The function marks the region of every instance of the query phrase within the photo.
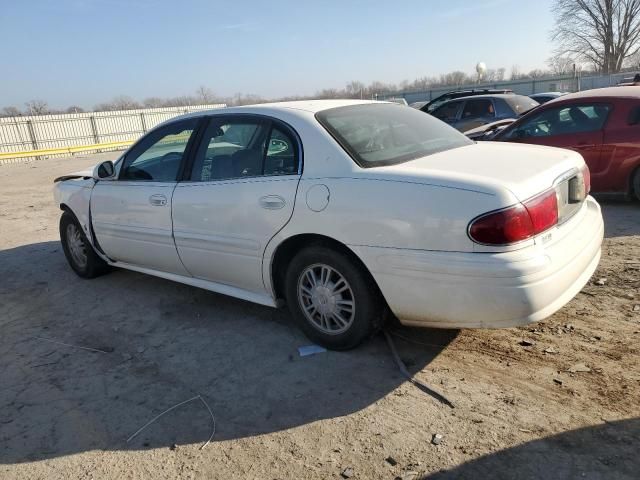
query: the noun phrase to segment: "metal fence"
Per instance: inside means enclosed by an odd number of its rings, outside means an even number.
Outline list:
[[[70,155],[77,152],[118,150],[125,148],[154,126],[176,116],[194,111],[221,108],[227,106],[223,104],[127,110],[123,111],[95,112],[71,114],[24,116],[0,118],[0,164],[46,157]]]
[[[445,93],[455,90],[499,88],[497,89],[512,89],[516,94],[529,95],[536,93],[555,91],[572,92],[612,86],[621,82],[625,77],[629,77],[630,73],[620,73],[611,75],[578,77],[570,76],[562,76],[533,79],[496,82],[489,82],[456,86],[444,86],[422,91],[404,91],[392,93],[379,94],[376,98],[382,100],[393,97],[402,97],[410,104],[414,102],[431,100]]]

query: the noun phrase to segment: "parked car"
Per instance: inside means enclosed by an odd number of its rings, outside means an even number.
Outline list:
[[[390,97],[384,100],[388,102],[394,103],[405,106],[408,106],[408,104],[405,98],[401,97]]]
[[[420,109],[426,113],[430,113],[443,104],[451,100],[459,98],[480,95],[510,94],[514,92],[509,89],[472,89],[470,90],[458,90],[445,93],[426,103]]]
[[[545,318],[566,304],[585,284],[598,264],[604,225],[599,206],[588,194],[588,172],[579,154],[566,150],[471,141],[439,120],[416,110],[389,103],[360,101],[304,101],[197,112],[168,121],[146,134],[114,163],[106,160],[92,170],[55,179],[55,202],[62,210],[60,232],[63,249],[72,270],[88,279],[105,272],[108,266],[130,269],[273,307],[286,303],[299,326],[315,342],[333,349],[352,348],[380,328],[389,310],[405,325],[451,328],[516,326]]]
[[[459,98],[445,103],[431,113],[435,117],[447,123],[462,132],[504,119],[516,118],[539,105],[536,101],[525,96],[512,94],[499,94],[497,95],[483,95]]]
[[[640,200],[640,88],[633,86],[589,90],[564,96],[549,102],[515,122],[497,134],[495,140],[502,141],[554,146],[572,149],[580,153],[589,167],[591,173],[592,191],[597,192],[613,192],[634,195]]]
[[[414,102],[408,105],[411,107],[420,110],[426,105],[430,102],[428,101],[417,101],[419,102]]]
[[[626,77],[619,83],[618,82],[618,86],[640,86],[640,73],[636,73],[634,76]]]
[[[542,93],[537,93],[528,96],[540,104],[543,104],[551,100],[558,98],[563,95],[567,94],[563,92],[546,92]]]
[[[506,119],[500,120],[471,129],[464,132],[465,136],[470,139],[476,141],[485,141],[490,140],[500,131],[517,120],[510,118]]]

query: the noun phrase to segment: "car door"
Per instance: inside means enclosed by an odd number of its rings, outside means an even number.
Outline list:
[[[137,266],[180,275],[188,275],[178,256],[172,234],[171,201],[184,161],[190,150],[195,131],[199,122],[197,118],[172,123],[149,133],[127,152],[120,167],[117,179],[98,182],[94,187],[91,198],[91,212],[93,228],[100,247],[113,260]]]
[[[487,98],[479,98],[475,99],[468,99],[465,103],[458,121],[455,126],[459,131],[464,132],[495,121],[496,117],[495,108],[491,99]]]
[[[597,175],[603,168],[602,152],[604,133],[604,126],[611,110],[611,105],[595,102],[588,102],[576,104],[566,104],[555,107],[542,108],[529,118],[515,124],[498,139],[514,142],[544,145],[573,149],[582,155],[590,170],[596,179],[592,184],[594,191],[597,187]]]
[[[255,115],[216,115],[211,117],[196,153],[186,180],[177,185],[173,199],[174,236],[179,255],[188,271],[194,277],[258,293],[264,292],[262,273],[262,259],[267,243],[289,220],[293,212],[295,196],[301,173],[302,149],[297,134],[288,126],[278,121]]]

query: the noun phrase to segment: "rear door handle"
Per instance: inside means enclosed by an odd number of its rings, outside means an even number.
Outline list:
[[[151,196],[150,195],[149,200],[150,204],[154,206],[162,206],[166,205],[167,201],[167,199],[165,195],[159,194],[155,194]]]
[[[268,195],[260,198],[259,203],[261,207],[266,209],[275,210],[282,209],[286,204],[285,199],[280,196],[276,195]]]

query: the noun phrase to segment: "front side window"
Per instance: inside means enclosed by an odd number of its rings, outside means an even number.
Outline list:
[[[528,121],[511,131],[506,138],[548,137],[549,136],[580,133],[595,131],[602,129],[610,111],[610,106],[601,104],[592,104],[588,105],[574,105],[547,109],[534,116]]]
[[[432,114],[435,117],[441,120],[449,123],[457,120],[457,116],[462,102],[449,102],[436,109]]]
[[[267,119],[255,118],[215,119],[214,117],[205,133],[201,144],[196,154],[190,180],[200,182],[268,175],[284,175],[298,173],[298,160],[297,145],[290,135]]]
[[[397,164],[443,151],[472,144],[473,142],[451,127],[429,115],[414,109],[392,104],[366,104],[334,108],[322,111],[315,115],[318,120],[359,165],[365,168]]]
[[[162,127],[150,133],[137,144],[126,154],[120,175],[119,180],[171,182],[176,181],[180,167],[190,139],[198,123],[196,118]]]
[[[492,101],[488,99],[477,99],[473,100],[467,100],[462,115],[462,120],[467,119],[485,117],[495,117],[495,110]]]

